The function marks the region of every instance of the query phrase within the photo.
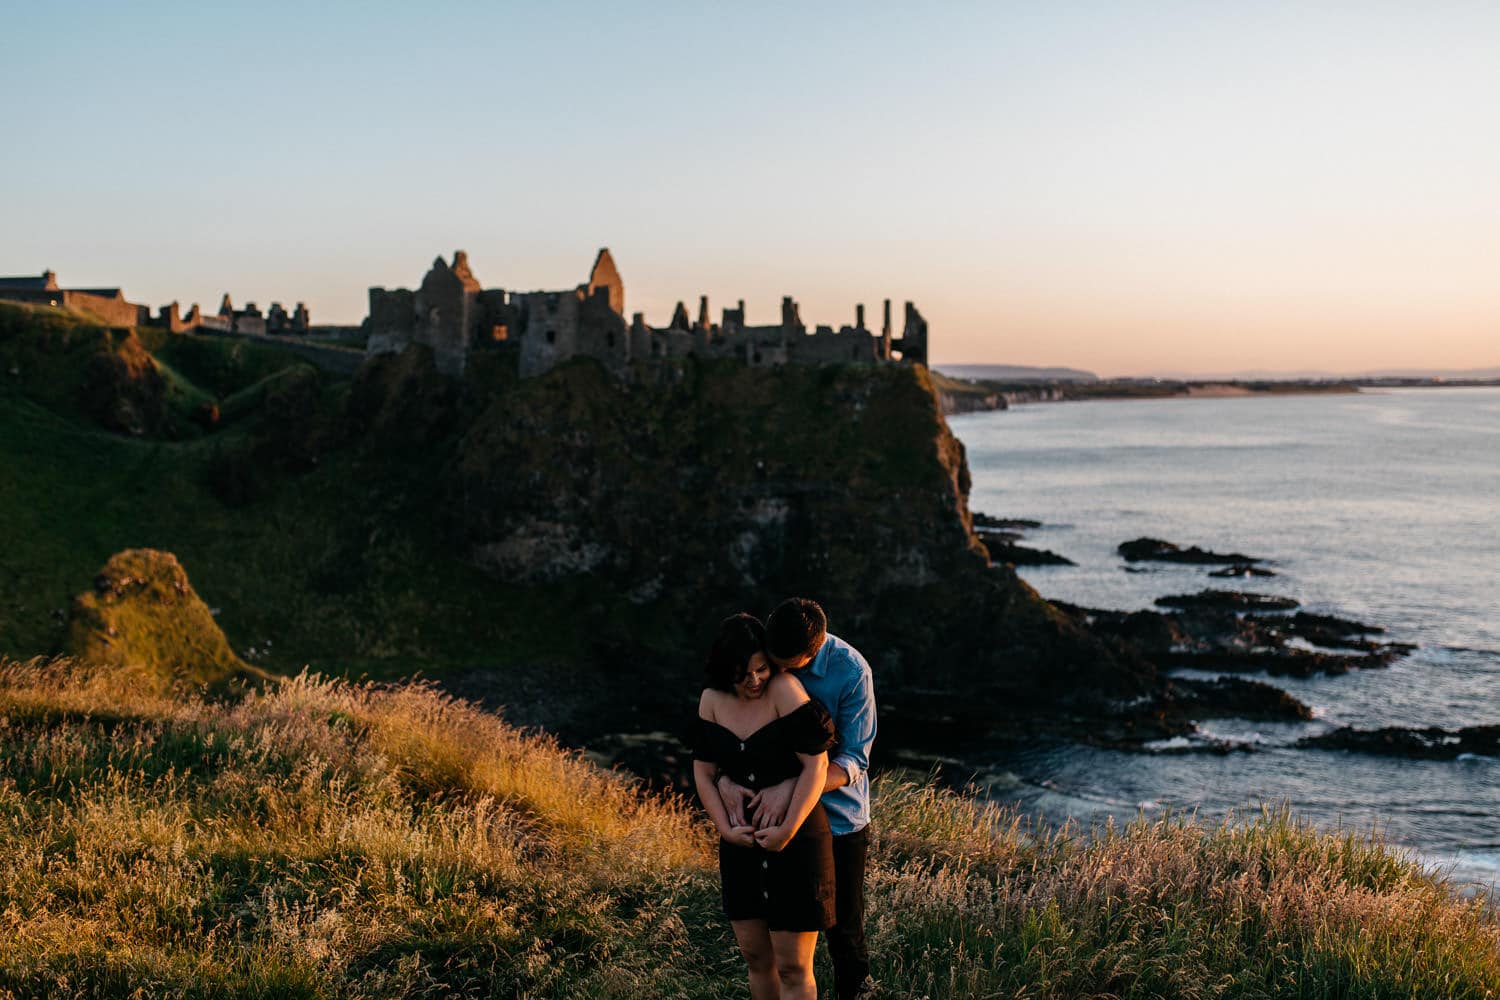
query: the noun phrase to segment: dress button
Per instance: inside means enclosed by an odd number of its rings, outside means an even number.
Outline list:
[[[768,890],[764,890],[763,893],[763,898],[767,899],[769,898],[769,894]]]
[[[739,747],[740,751],[744,751],[746,749],[746,745],[744,742],[740,742]]]
[[[768,860],[762,860],[762,869],[768,869],[769,867]]]
[[[752,772],[748,775],[748,779],[751,783],[755,781],[755,776]]]

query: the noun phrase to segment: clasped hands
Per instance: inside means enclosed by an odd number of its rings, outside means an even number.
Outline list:
[[[743,847],[759,846],[768,851],[780,851],[789,843],[795,831],[785,821],[796,785],[796,779],[792,778],[757,792],[738,784],[726,775],[719,775],[717,787],[728,814],[730,830],[720,832],[724,840]]]

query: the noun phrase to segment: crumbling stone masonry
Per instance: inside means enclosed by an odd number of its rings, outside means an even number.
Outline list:
[[[224,295],[217,314],[203,314],[196,302],[184,316],[177,301],[160,307],[153,317],[148,307],[128,302],[119,288],[63,289],[59,286],[54,272],[47,270],[39,276],[0,277],[0,299],[66,308],[90,316],[106,325],[120,327],[154,326],[176,333],[203,331],[255,335],[305,334],[311,330],[309,310],[300,301],[290,315],[280,303],[273,302],[268,313],[264,314],[251,302],[242,311],[233,308],[229,294]]]
[[[89,315],[108,326],[129,327],[145,324],[149,316],[147,307],[128,302],[119,288],[64,289],[59,286],[55,273],[47,269],[40,276],[0,277],[0,299],[61,307]]]
[[[518,345],[521,376],[536,376],[573,357],[594,357],[614,371],[623,372],[633,364],[689,357],[736,358],[751,366],[853,362],[927,362],[927,323],[912,303],[906,303],[901,335],[893,335],[890,300],[885,300],[883,328],[877,333],[865,327],[864,306],[856,306],[854,325],[805,327],[797,303],[789,296],[782,299],[780,324],[747,326],[743,299],[732,309],[723,309],[719,324],[711,321],[707,296],[699,297],[696,321],[680,301],[666,327],[651,327],[638,312],[626,324],[624,285],[608,248],[599,251],[587,281],[567,291],[510,292],[483,288],[471,272],[465,251],[455,251],[452,265],[437,257],[418,290],[370,288],[368,354],[396,352],[415,342],[431,347],[438,370],[449,375],[463,374],[472,350],[498,341]]]

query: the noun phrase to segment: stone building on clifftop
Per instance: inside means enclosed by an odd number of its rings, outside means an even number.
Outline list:
[[[819,326],[809,332],[792,297],[783,297],[779,324],[747,325],[744,300],[712,322],[707,297],[700,297],[695,321],[680,301],[666,327],[648,327],[641,312],[626,321],[624,285],[608,248],[599,250],[587,281],[569,290],[522,292],[483,288],[470,269],[466,252],[456,250],[451,265],[438,256],[417,290],[370,288],[368,354],[398,352],[413,342],[431,347],[438,370],[449,375],[463,374],[472,351],[505,342],[517,348],[521,376],[536,376],[573,357],[591,356],[621,374],[633,364],[687,357],[737,358],[752,366],[846,362],[927,362],[927,324],[913,304],[905,303],[901,333],[893,334],[890,300],[885,300],[881,331],[866,328],[864,306],[856,306],[854,325]]]
[[[89,316],[109,326],[132,327],[145,324],[150,315],[147,307],[126,301],[120,288],[61,289],[54,271],[47,270],[38,276],[0,277],[0,299],[25,303],[66,308]]]
[[[218,314],[204,314],[196,303],[183,315],[177,301],[161,306],[153,317],[148,307],[127,301],[119,288],[64,289],[59,286],[55,273],[49,269],[38,276],[0,277],[0,300],[65,308],[112,327],[159,327],[173,333],[235,333],[253,335],[307,334],[312,330],[308,308],[300,301],[291,314],[278,302],[273,302],[268,312],[264,314],[251,302],[242,310],[235,310],[228,294],[224,294]]]

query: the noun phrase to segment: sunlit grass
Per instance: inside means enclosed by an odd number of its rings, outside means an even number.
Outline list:
[[[426,685],[359,686],[306,675],[231,704],[139,692],[68,662],[0,663],[0,988],[21,995],[695,997],[745,996],[740,962],[719,907],[711,830],[695,807],[643,793],[638,785]],[[1295,997],[1495,996],[1500,977],[1500,929],[1486,903],[1459,899],[1443,882],[1367,835],[1321,833],[1277,812],[1215,826],[1177,817],[1081,833],[1036,826],[1014,814],[915,780],[879,779],[869,909],[876,970],[890,997],[1080,996]]]

